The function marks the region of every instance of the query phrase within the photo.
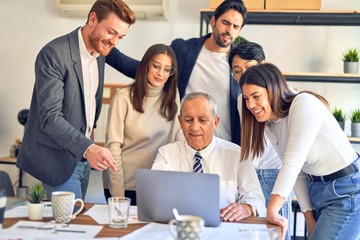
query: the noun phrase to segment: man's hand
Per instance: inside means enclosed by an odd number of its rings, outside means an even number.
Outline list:
[[[220,210],[220,214],[221,218],[225,221],[239,221],[248,217],[252,215],[252,211],[250,206],[248,204],[242,203],[231,203],[230,205]]]
[[[91,167],[97,170],[101,171],[106,170],[109,166],[112,170],[117,171],[116,163],[109,149],[102,147],[99,146],[94,144],[95,145],[90,146],[88,150],[85,155],[86,158]]]

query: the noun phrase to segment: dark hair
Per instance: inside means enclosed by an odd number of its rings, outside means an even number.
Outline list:
[[[243,17],[243,22],[241,27],[243,27],[247,21],[247,10],[242,1],[243,0],[224,0],[215,10],[214,15],[215,21],[223,14],[229,10],[231,9],[235,10],[240,13]]]
[[[250,67],[240,78],[240,86],[242,90],[244,84],[252,84],[266,89],[268,93],[269,103],[274,114],[280,118],[284,118],[288,115],[290,107],[294,98],[298,95],[304,93],[308,93],[313,95],[322,101],[328,107],[328,103],[325,98],[315,92],[307,91],[302,91],[298,93],[294,93],[292,89],[288,85],[285,78],[279,69],[274,65],[270,63],[266,63]],[[264,150],[264,131],[266,122],[258,122],[250,111],[246,106],[246,101],[242,101],[241,148],[241,160],[246,160],[252,153],[252,156],[260,156]]]
[[[234,56],[238,55],[241,59],[246,60],[256,60],[258,64],[261,64],[265,59],[265,54],[263,49],[262,46],[254,42],[247,41],[243,41],[236,47],[232,49],[229,55],[228,61],[231,69]]]
[[[100,22],[104,19],[106,19],[109,14],[109,13],[113,13],[117,15],[121,20],[130,25],[134,23],[135,23],[136,18],[134,13],[130,8],[124,1],[120,0],[97,0],[93,5],[89,12],[88,17],[88,19],[86,23],[88,23],[89,17],[91,12],[95,12],[97,17],[98,22]]]
[[[148,77],[149,63],[159,54],[165,54],[171,58],[172,65],[175,69],[175,73],[169,77],[165,84],[163,88],[162,99],[160,110],[160,114],[165,118],[170,121],[176,116],[178,109],[176,102],[177,90],[177,81],[178,77],[177,70],[177,64],[175,54],[170,46],[163,44],[155,44],[148,49],[144,55],[137,70],[135,78],[135,82],[131,85],[130,90],[130,98],[133,105],[136,111],[143,113],[144,112],[143,108],[144,100],[148,94]]]

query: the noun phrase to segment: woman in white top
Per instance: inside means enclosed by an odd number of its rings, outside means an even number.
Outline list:
[[[125,196],[131,198],[131,204],[136,206],[136,191],[135,172],[137,168],[148,168],[150,169],[159,147],[183,138],[178,121],[176,117],[180,111],[180,101],[177,89],[177,76],[176,67],[177,67],[175,55],[171,47],[163,44],[155,44],[148,49],[143,57],[136,74],[135,82],[129,86],[118,90],[114,96],[109,108],[108,119],[106,133],[106,146],[108,147],[116,162],[118,171],[108,170],[103,172],[103,180],[105,199],[111,196],[118,197]]]
[[[257,157],[252,157],[250,158],[255,168],[266,202],[266,206],[268,206],[271,194],[273,188],[281,165],[281,161],[269,140],[265,137],[264,151],[262,155]],[[265,53],[261,45],[254,42],[246,41],[242,41],[237,47],[232,49],[229,55],[229,59],[228,59],[231,71],[231,74],[238,83],[241,76],[246,70],[252,66],[265,63]],[[278,213],[287,218],[289,223],[288,229],[284,240],[290,240],[291,238],[290,228],[291,206],[291,199],[289,196]],[[240,94],[238,98],[238,111],[241,119],[242,94]]]
[[[243,94],[242,117],[241,159],[246,160],[250,154],[258,157],[264,150],[264,138],[265,132],[282,161],[282,165],[271,196],[267,211],[267,221],[285,228],[288,221],[277,213],[290,193],[293,188],[307,223],[309,239],[342,239],[346,240],[360,239],[360,187],[359,156],[355,151],[344,133],[326,105],[326,100],[319,95],[312,92],[304,92],[294,93],[277,67],[271,64],[263,64],[249,68],[240,78],[240,85]]]

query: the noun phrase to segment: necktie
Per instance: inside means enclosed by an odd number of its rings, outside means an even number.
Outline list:
[[[201,163],[202,156],[201,155],[199,152],[196,152],[195,157],[196,162],[195,163],[193,167],[193,172],[198,173],[203,173],[203,171]]]

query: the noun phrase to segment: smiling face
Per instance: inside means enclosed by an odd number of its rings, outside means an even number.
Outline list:
[[[110,52],[112,48],[116,46],[119,41],[125,36],[128,30],[130,25],[121,20],[117,15],[112,12],[108,14],[107,18],[103,19],[102,21],[98,22],[95,12],[90,12],[89,18],[87,26],[89,26],[89,31],[87,37],[84,37],[85,44],[90,54],[92,54],[94,51],[98,53],[103,56],[107,56]]]
[[[243,17],[238,11],[231,9],[230,9],[220,16],[215,23],[215,19],[213,16],[210,22],[211,26],[212,26],[213,30],[212,34],[218,46],[223,47],[221,48],[226,48],[230,46],[240,34],[242,23],[243,25]]]
[[[273,113],[269,100],[268,93],[267,89],[258,86],[253,84],[245,84],[242,86],[242,90],[243,98],[246,103],[247,108],[248,108],[255,117],[258,122],[264,122],[270,120],[275,120],[279,118]]]
[[[156,87],[160,87],[164,86],[172,72],[173,67],[172,66],[173,64],[171,59],[170,56],[161,53],[161,54],[156,55],[156,57],[149,63],[148,72],[148,81],[152,86]]]
[[[181,114],[179,117],[179,121],[185,138],[188,144],[194,149],[198,151],[202,150],[209,145],[212,140],[214,134],[219,122],[219,116],[214,116],[212,110],[207,99],[201,96],[194,99],[189,99],[184,102],[182,106]]]

